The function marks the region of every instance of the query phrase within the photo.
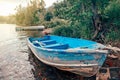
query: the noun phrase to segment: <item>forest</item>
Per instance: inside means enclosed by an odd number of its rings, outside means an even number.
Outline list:
[[[47,28],[52,28],[53,30],[52,34],[57,35],[67,36],[72,37],[88,39],[94,40],[103,43],[114,42],[118,42],[119,44],[120,38],[120,0],[65,0],[59,1],[53,4],[51,7],[45,8],[45,4],[44,0],[33,0],[28,3],[27,7],[22,7],[21,5],[17,6],[16,11],[18,12],[13,16],[13,20],[12,23],[14,22],[18,25],[24,26],[39,25],[43,25]]]

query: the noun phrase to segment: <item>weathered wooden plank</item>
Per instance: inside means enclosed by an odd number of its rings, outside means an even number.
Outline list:
[[[30,26],[28,27],[16,27],[16,31],[33,31],[42,30],[46,27],[42,26]]]

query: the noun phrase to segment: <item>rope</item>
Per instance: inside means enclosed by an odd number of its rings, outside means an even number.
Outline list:
[[[116,47],[111,47],[113,46],[109,45],[106,47],[106,49],[111,50],[113,50],[115,52],[119,51],[120,53],[120,48]]]

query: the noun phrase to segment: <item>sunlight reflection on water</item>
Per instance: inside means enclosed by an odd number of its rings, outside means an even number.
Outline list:
[[[34,76],[32,72],[31,73],[31,69],[35,69],[34,68],[30,63],[28,59],[29,59],[29,54],[26,42],[26,38],[29,36],[39,35],[41,33],[39,32],[16,32],[15,29],[16,25],[10,24],[0,24],[0,80],[34,80]]]

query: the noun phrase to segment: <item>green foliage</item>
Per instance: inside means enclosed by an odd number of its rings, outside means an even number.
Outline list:
[[[16,24],[19,25],[23,25],[25,20],[24,21],[25,17],[25,8],[21,8],[23,7],[20,5],[17,7],[16,20]]]
[[[58,3],[56,3],[54,8],[55,8],[54,13],[55,17],[57,17],[61,19],[68,20],[69,22],[68,24],[57,28],[55,28],[54,33],[56,35],[60,35],[74,37],[79,37],[89,39],[91,39],[94,34],[94,30],[95,31],[93,26],[94,24],[92,23],[93,19],[92,20],[93,14],[94,16],[92,9],[93,11],[93,5],[91,5],[95,3],[94,8],[95,10],[96,8],[96,13],[100,14],[102,17],[102,24],[104,29],[101,30],[105,30],[107,31],[104,36],[105,36],[107,41],[113,40],[116,39],[114,40],[118,40],[120,39],[116,37],[119,37],[120,29],[120,1],[118,0],[88,0],[90,1],[86,0],[63,0],[62,2]],[[69,23],[69,27],[68,25]],[[119,31],[116,31],[117,30]]]
[[[88,5],[90,1],[89,0],[87,4],[86,1],[86,0],[85,1],[81,0],[82,1],[78,0],[77,1],[71,0],[64,0],[63,2],[57,3],[55,5],[55,10],[54,12],[55,16],[61,19],[67,20],[69,21],[68,24],[61,27],[55,29],[54,32],[55,35],[61,35],[73,37],[79,37],[83,38],[90,39],[91,35],[90,35],[93,30],[92,26],[91,28],[92,24],[92,15],[91,8],[86,8],[90,5]],[[70,34],[69,32],[70,29]],[[69,27],[68,25],[69,23]]]
[[[53,14],[51,12],[47,12],[45,15],[44,19],[47,21],[51,21],[52,17],[53,19]]]
[[[105,8],[105,12],[104,16],[105,14],[104,19],[104,23],[105,23],[107,27],[106,26],[107,30],[107,33],[105,34],[107,43],[109,41],[117,41],[115,40],[120,41],[120,4],[119,6],[120,2],[119,0],[112,0],[114,1],[110,1],[109,5]]]
[[[73,25],[67,25],[69,26],[64,25],[60,27],[55,28],[53,34],[63,36],[75,37],[80,38],[90,39],[92,35],[91,33],[92,33],[90,29],[89,31],[89,28],[85,26],[78,26],[81,24],[78,23]]]
[[[112,41],[120,41],[120,31],[118,30],[110,30],[106,35],[106,40],[107,42]]]
[[[108,23],[113,25],[114,26],[118,27],[119,29],[120,27],[120,1],[118,0],[116,1],[110,2],[110,4],[106,9],[106,16],[108,19]]]
[[[47,27],[48,28],[53,28],[64,25],[68,25],[68,21],[66,21],[63,19],[54,18],[50,21],[44,21],[43,25]]]
[[[61,36],[72,37],[72,33],[73,31],[71,27],[60,26],[62,27],[58,27],[53,30],[55,30],[53,34]]]
[[[33,25],[38,25],[38,22],[39,24],[42,20],[40,16],[39,18],[41,12],[45,11],[44,10],[44,1],[42,0],[41,1],[37,0],[32,0],[34,1],[30,1],[30,5],[29,3],[27,7],[23,7],[20,5],[18,6],[16,10],[17,10],[16,17],[16,24],[19,25],[26,25],[24,26]]]
[[[104,40],[108,41],[115,40],[120,40],[119,38],[120,30],[120,0],[63,0],[60,2],[55,3],[53,7],[52,5],[49,9],[48,7],[45,11],[44,5],[44,1],[34,0],[25,8],[20,6],[17,9],[16,17],[16,21],[18,25],[39,25],[37,24],[43,25],[47,28],[54,28],[53,34],[57,35],[73,37],[76,37],[90,39],[92,38],[96,29],[97,29],[95,25],[94,27],[95,22],[93,24],[95,16],[100,15],[102,19],[101,24],[103,29],[97,30],[102,32],[98,33],[99,34],[100,34],[105,30],[106,32],[102,34],[107,38]]]

